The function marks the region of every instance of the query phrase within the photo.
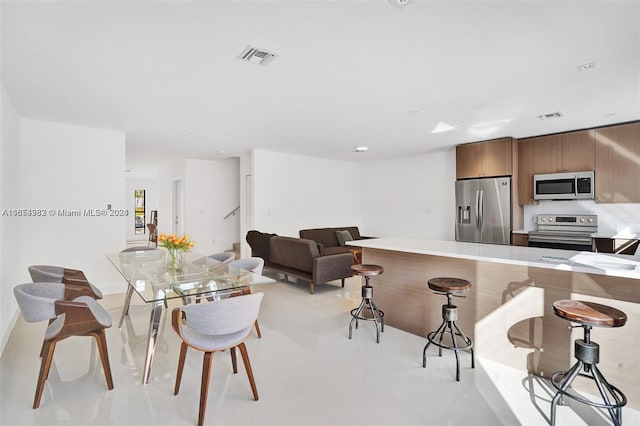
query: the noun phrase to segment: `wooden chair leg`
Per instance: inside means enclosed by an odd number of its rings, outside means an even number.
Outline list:
[[[233,372],[235,374],[237,374],[237,361],[235,347],[231,347],[229,352],[230,352],[232,362]]]
[[[345,284],[345,280],[343,277],[341,280],[341,287],[344,288]]]
[[[44,388],[45,382],[47,379],[49,372],[54,352],[57,341],[55,340],[44,341],[41,353],[42,353],[41,367],[40,369],[33,406],[33,409],[37,409],[39,407]]]
[[[245,344],[244,342],[237,345],[240,350],[248,377],[250,383],[254,398],[256,401],[259,399],[257,389],[254,378],[249,359]]]
[[[188,345],[184,342],[182,342],[179,357],[178,367],[176,375],[176,380],[174,390],[174,395],[177,395],[179,392],[184,366]]]
[[[198,426],[202,426],[204,423],[204,419],[206,410],[208,394],[210,378],[211,368],[214,352],[205,352],[203,359],[203,367],[201,383],[201,390],[198,421]]]
[[[104,329],[102,329],[94,334],[98,348],[108,389],[111,390],[114,388],[112,376],[108,354],[107,347],[106,337]]]
[[[259,325],[257,319],[254,323],[255,328],[258,338],[260,338],[262,337]]]

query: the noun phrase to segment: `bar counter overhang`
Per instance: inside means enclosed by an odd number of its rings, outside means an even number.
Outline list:
[[[472,288],[468,298],[455,298],[454,303],[460,307],[458,324],[472,337],[477,356],[523,371],[523,377],[532,374],[547,378],[557,371],[568,369],[575,361],[573,355],[574,339],[582,337],[582,328],[570,329],[566,321],[553,314],[552,303],[561,299],[589,300],[618,308],[628,315],[627,325],[617,328],[593,328],[591,338],[601,346],[599,366],[609,381],[625,393],[630,407],[637,409],[640,404],[640,262],[637,257],[523,247],[400,238],[381,238],[368,240],[352,241],[350,245],[363,247],[363,263],[383,265],[385,272],[371,281],[376,293],[376,302],[385,312],[385,324],[423,337],[441,321],[442,296],[433,294],[427,287],[428,278],[449,276],[470,280]]]

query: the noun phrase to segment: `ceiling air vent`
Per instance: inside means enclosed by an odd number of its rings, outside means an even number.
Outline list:
[[[248,45],[241,53],[238,57],[238,59],[251,63],[260,65],[265,66],[269,64],[277,55],[264,49],[256,48]]]
[[[550,113],[542,115],[540,115],[537,117],[541,120],[546,120],[556,118],[563,117],[562,113],[558,112],[553,112],[555,113]]]

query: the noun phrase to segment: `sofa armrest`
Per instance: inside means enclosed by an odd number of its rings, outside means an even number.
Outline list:
[[[325,256],[320,256],[313,259],[313,279],[314,283],[324,283],[335,280],[351,277],[353,274],[351,267],[353,264],[353,255],[350,253],[343,253],[341,254],[337,254]]]

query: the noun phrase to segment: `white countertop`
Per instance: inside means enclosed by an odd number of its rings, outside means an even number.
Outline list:
[[[346,244],[360,247],[457,258],[490,262],[502,263],[552,269],[629,278],[640,280],[640,257],[636,256],[620,255],[529,247],[473,243],[452,241],[415,239],[407,238],[392,238],[388,237],[351,241]]]
[[[640,234],[634,233],[628,233],[620,232],[618,233],[597,233],[591,234],[592,239],[593,238],[600,238],[621,239],[636,240],[640,240]]]
[[[527,235],[529,231],[525,231],[524,229],[519,229],[517,230],[512,230],[512,233],[515,234],[523,234]]]

